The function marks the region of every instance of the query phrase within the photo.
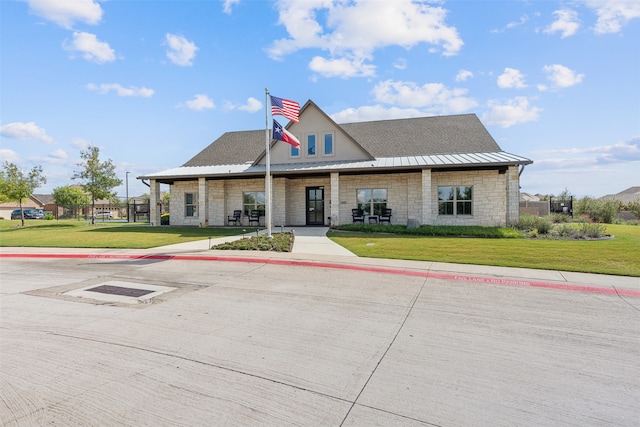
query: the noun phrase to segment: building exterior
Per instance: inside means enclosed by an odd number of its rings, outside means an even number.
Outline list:
[[[311,100],[301,108],[299,123],[290,122],[285,128],[301,141],[300,150],[284,142],[272,140],[266,130],[227,132],[187,162],[183,166],[140,177],[150,181],[151,199],[151,225],[160,225],[160,184],[170,185],[171,225],[223,226],[234,210],[242,210],[241,224],[247,225],[251,210],[265,211],[266,138],[268,134],[272,183],[272,225],[303,226],[343,224],[353,222],[352,209],[361,208],[367,221],[375,222],[384,208],[392,209],[391,224],[472,225],[498,226],[516,222],[519,216],[519,177],[525,165],[533,163],[529,159],[504,152],[474,114],[337,124]],[[259,223],[264,226],[264,216]]]

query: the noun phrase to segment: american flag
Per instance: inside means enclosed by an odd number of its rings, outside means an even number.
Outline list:
[[[299,113],[300,107],[298,102],[280,98],[274,96],[270,96],[271,100],[271,111],[272,115],[280,115],[294,122],[299,122]]]

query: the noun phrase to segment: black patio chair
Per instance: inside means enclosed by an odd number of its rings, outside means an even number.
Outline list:
[[[228,224],[229,226],[233,222],[234,225],[238,225],[239,222],[241,226],[241,220],[242,210],[233,210],[233,215],[229,215],[228,218]]]
[[[362,209],[356,208],[357,209],[352,209],[352,214],[353,222],[354,224],[359,222],[363,224],[364,224],[364,213]]]
[[[250,225],[254,222],[258,224],[259,226],[260,216],[260,210],[252,210],[250,214],[248,219],[249,221],[249,225]]]
[[[392,209],[388,208],[384,208],[382,211],[381,215],[379,217],[379,224],[385,223],[386,221],[389,225],[391,220],[392,214]]]

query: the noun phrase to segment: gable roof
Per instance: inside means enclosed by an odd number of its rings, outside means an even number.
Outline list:
[[[362,150],[363,159],[334,159],[307,160],[296,163],[271,164],[272,173],[288,174],[326,173],[330,171],[357,173],[366,170],[370,171],[415,170],[425,168],[482,168],[532,164],[532,160],[502,151],[496,142],[475,114],[411,118],[337,124],[310,100],[301,108],[300,116],[302,121],[305,111],[311,107],[320,112],[335,129],[341,132],[349,141]],[[265,154],[266,131],[258,130],[227,132],[206,147],[182,166],[138,177],[138,179],[158,179],[170,183],[176,180],[193,179],[199,177],[244,177],[264,175],[266,166],[259,161]],[[295,133],[296,124],[290,122],[286,127]]]
[[[441,116],[336,124],[340,129],[373,158],[449,154],[499,152],[501,149],[474,113],[465,115]],[[245,131],[227,132],[188,161],[182,166],[205,166],[253,163],[265,154],[265,130]],[[309,101],[304,108],[311,104],[316,105]]]
[[[183,165],[184,166],[203,166],[218,165],[241,164],[254,161],[265,149],[265,129],[261,130],[226,132],[220,137]]]
[[[366,149],[376,157],[385,157],[448,154],[491,152],[502,151],[498,145],[474,113],[463,115],[441,116],[376,121],[343,124],[340,126]]]

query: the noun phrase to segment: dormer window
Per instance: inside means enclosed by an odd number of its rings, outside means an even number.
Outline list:
[[[307,136],[307,156],[311,157],[315,157],[316,155],[316,136],[315,134],[311,134]]]
[[[323,148],[323,155],[326,156],[333,156],[334,154],[334,142],[333,133],[325,133],[324,135]]]

